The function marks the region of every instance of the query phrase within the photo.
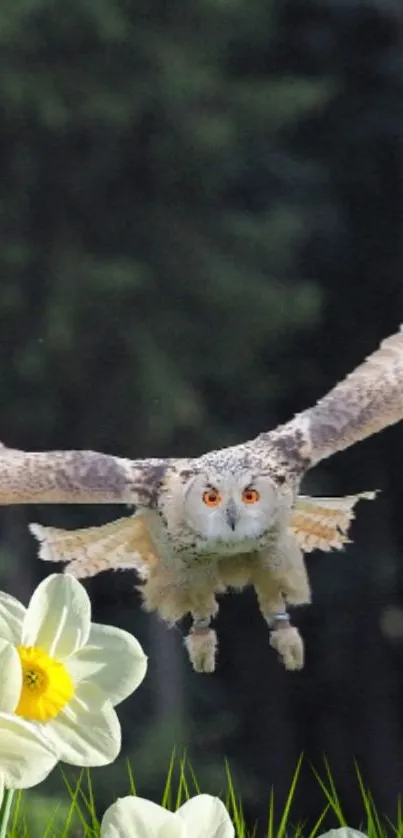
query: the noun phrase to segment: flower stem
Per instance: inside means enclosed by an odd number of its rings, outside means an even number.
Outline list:
[[[12,805],[14,790],[12,789],[5,789],[3,798],[2,803],[0,809],[0,838],[6,838],[9,819],[10,817]]]

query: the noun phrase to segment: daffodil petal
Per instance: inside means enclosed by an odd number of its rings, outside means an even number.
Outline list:
[[[175,814],[148,800],[132,796],[119,799],[109,807],[102,820],[100,834],[101,838],[163,838],[185,838],[185,833],[183,825],[180,820]],[[169,832],[164,832],[168,828]]]
[[[89,635],[91,616],[91,606],[89,598],[83,586],[72,576],[68,574],[52,574],[43,581],[36,589],[29,603],[23,624],[22,637],[22,644],[28,646],[39,646],[51,656],[62,660],[73,654],[79,649],[86,644]]]
[[[74,681],[90,680],[101,688],[113,705],[120,703],[138,688],[145,676],[147,668],[147,658],[137,640],[129,633],[117,627],[92,624],[87,645],[79,651],[66,662],[67,667]]]
[[[182,806],[178,809],[177,814],[183,821],[186,826],[186,834],[196,838],[234,838],[235,834],[235,830],[225,806],[218,798],[205,794],[200,794],[189,800]]]
[[[121,750],[121,731],[118,718],[110,702],[96,685],[89,682],[81,682],[78,686],[74,697],[56,718],[45,724],[44,729],[47,737],[57,751],[58,757],[61,761],[78,766],[99,766],[109,764],[115,760]]]
[[[359,831],[349,827],[343,827],[339,828],[333,829],[319,836],[319,838],[368,838],[365,834]]]
[[[14,597],[1,591],[0,594],[0,636],[3,638],[16,645],[21,642],[21,638],[22,626],[26,611],[25,607]]]
[[[179,818],[176,818],[175,822],[170,820],[165,822],[158,832],[158,838],[189,838],[189,836],[185,826],[180,820]]]
[[[18,703],[21,694],[22,686],[22,669],[20,659],[16,648],[5,640],[0,639],[0,712],[10,713],[14,711]]]
[[[34,725],[18,717],[0,712],[0,760],[2,779],[3,784],[9,788],[28,788],[41,782],[46,778],[57,762],[57,757],[52,747],[46,741],[41,730],[36,729]]]
[[[6,619],[0,614],[0,638],[5,641],[14,645],[18,645],[19,639],[14,641],[13,632]],[[21,633],[20,636],[21,638]]]

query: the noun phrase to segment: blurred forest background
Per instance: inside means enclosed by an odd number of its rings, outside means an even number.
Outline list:
[[[0,7],[0,204],[2,243],[0,253],[0,439],[24,449],[87,447],[131,457],[194,454],[245,439],[310,405],[403,322],[403,6],[397,0],[72,0],[15,0]],[[353,532],[354,542],[344,553],[307,557],[315,603],[294,616],[307,644],[305,671],[290,675],[279,666],[251,594],[225,597],[219,614],[220,654],[218,671],[211,677],[191,672],[179,632],[142,613],[130,573],[106,574],[87,583],[97,621],[115,623],[135,633],[150,656],[149,674],[143,686],[121,708],[125,745],[118,764],[92,772],[100,810],[127,791],[124,757],[130,756],[139,794],[159,798],[173,745],[186,748],[204,790],[219,793],[224,786],[224,757],[228,757],[250,826],[258,819],[263,834],[271,785],[280,808],[300,752],[306,753],[292,817],[313,823],[324,804],[308,762],[320,770],[327,755],[349,823],[357,827],[361,809],[352,761],[356,759],[381,811],[393,818],[403,779],[403,539],[402,502],[403,428],[397,426],[318,467],[303,488],[317,494],[342,494],[376,487],[383,490],[375,504],[362,504]],[[31,519],[70,527],[112,519],[121,509],[26,507],[1,510],[0,587],[26,600],[48,569],[39,563],[26,525]],[[55,777],[45,785],[50,796],[59,792]]]

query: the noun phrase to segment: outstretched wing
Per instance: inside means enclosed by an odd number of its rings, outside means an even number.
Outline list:
[[[267,439],[286,460],[294,460],[302,473],[323,459],[403,419],[403,330],[402,326],[399,332],[384,340],[376,351],[313,407],[295,416],[293,420],[266,435]]]
[[[306,553],[318,549],[323,551],[338,550],[342,549],[345,543],[349,542],[348,533],[351,522],[355,516],[354,508],[357,502],[362,499],[373,500],[377,493],[373,491],[369,491],[358,494],[337,498],[298,496],[291,518],[290,527],[302,551]]]
[[[29,525],[29,529],[39,542],[39,558],[45,561],[66,562],[65,571],[79,578],[93,576],[110,569],[134,569],[144,579],[147,575],[149,568],[158,561],[156,550],[143,517],[139,515],[119,519],[105,525],[81,529],[67,530],[33,524]]]
[[[154,505],[160,488],[169,470],[169,461],[153,459],[134,461],[92,451],[68,451],[26,452],[0,446],[0,505],[35,503],[122,503],[131,504],[141,507],[149,507]]]

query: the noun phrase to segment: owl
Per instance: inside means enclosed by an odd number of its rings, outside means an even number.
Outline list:
[[[340,498],[312,498],[299,494],[302,478],[316,463],[403,418],[403,330],[383,341],[379,349],[321,400],[286,423],[247,442],[189,458],[131,460],[91,451],[26,452],[5,447],[0,448],[0,504],[43,503],[113,503],[134,506],[134,513],[103,526],[71,531],[30,524],[31,531],[38,541],[40,559],[67,562],[65,570],[78,577],[91,576],[108,569],[131,568],[138,574],[143,605],[147,611],[155,611],[170,625],[190,614],[191,626],[185,642],[193,668],[199,672],[214,672],[218,639],[212,623],[218,612],[218,597],[230,589],[254,588],[258,604],[269,630],[269,641],[288,670],[298,670],[304,665],[304,641],[290,619],[289,608],[310,603],[311,593],[303,554],[315,550],[341,549],[348,539],[348,531],[358,499],[375,497],[372,492]]]

